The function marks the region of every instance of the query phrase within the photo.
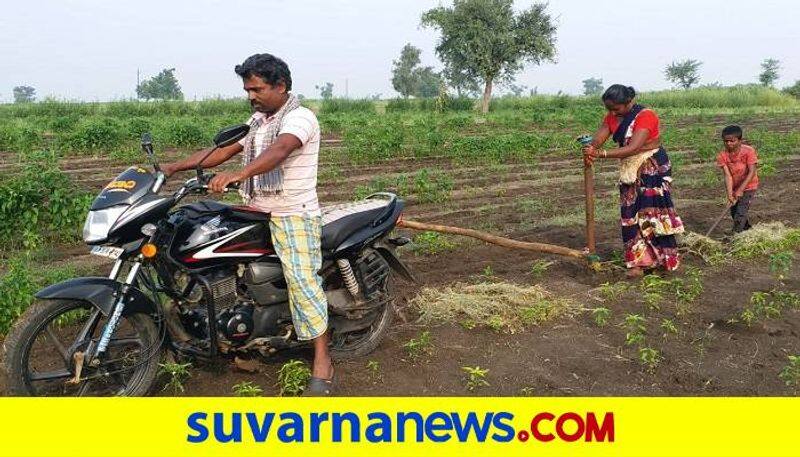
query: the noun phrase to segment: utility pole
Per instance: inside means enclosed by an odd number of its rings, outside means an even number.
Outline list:
[[[345,80],[345,99],[349,98],[349,81],[347,77]]]
[[[137,70],[137,75],[136,94],[136,99],[139,100],[139,95],[140,77],[140,71],[138,67]]]

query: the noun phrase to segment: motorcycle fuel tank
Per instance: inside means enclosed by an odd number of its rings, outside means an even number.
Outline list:
[[[203,201],[181,207],[170,216],[170,223],[176,228],[170,252],[173,258],[188,268],[193,269],[251,261],[256,258],[274,253],[268,226],[269,214],[257,212],[212,201]]]

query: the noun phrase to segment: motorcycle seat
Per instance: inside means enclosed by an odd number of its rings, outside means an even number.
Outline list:
[[[376,226],[383,222],[392,214],[396,202],[395,198],[370,198],[360,201],[327,206],[322,208],[322,229],[321,244],[323,251],[331,251],[335,249],[351,235],[360,229],[370,225]]]

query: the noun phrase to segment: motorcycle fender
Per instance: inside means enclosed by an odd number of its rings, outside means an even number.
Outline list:
[[[381,244],[377,243],[373,246],[381,256],[386,260],[390,267],[404,279],[413,283],[418,283],[410,271],[400,260],[395,253],[393,249]]]
[[[90,303],[101,311],[104,316],[108,316],[112,309],[117,298],[117,292],[121,284],[114,280],[104,277],[83,277],[68,280],[45,288],[36,293],[35,297],[39,299],[53,299],[82,300]],[[157,311],[156,305],[139,289],[131,286],[128,291],[123,316],[139,313],[151,314]]]

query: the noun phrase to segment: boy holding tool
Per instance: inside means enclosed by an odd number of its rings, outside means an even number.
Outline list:
[[[726,126],[722,131],[722,138],[725,149],[717,155],[717,165],[723,169],[726,192],[731,216],[734,222],[733,231],[738,233],[751,228],[748,218],[748,212],[751,201],[759,185],[759,180],[757,174],[757,165],[758,159],[756,150],[752,147],[742,143],[743,130],[738,125]]]

